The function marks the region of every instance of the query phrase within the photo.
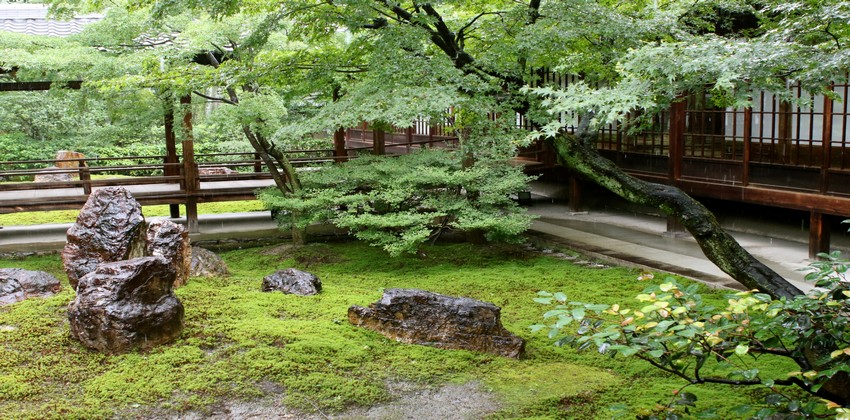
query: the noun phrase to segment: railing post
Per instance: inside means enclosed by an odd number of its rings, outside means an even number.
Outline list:
[[[407,141],[406,150],[407,153],[410,153],[411,148],[413,141],[414,128],[412,126],[407,128],[405,132]]]
[[[82,186],[85,195],[90,195],[92,191],[91,186],[91,178],[90,171],[84,159],[78,159],[79,164],[78,166],[79,172],[79,176],[80,180],[83,184]]]
[[[253,165],[253,169],[255,173],[258,173],[262,172],[262,162],[259,153],[254,153],[253,156],[254,163]]]

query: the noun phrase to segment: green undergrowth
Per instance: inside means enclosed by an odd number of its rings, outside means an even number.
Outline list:
[[[232,271],[227,278],[195,278],[176,292],[185,307],[185,330],[177,341],[143,352],[106,356],[86,349],[70,338],[65,308],[74,295],[65,281],[63,292],[48,299],[33,299],[0,308],[0,413],[9,418],[59,418],[156,417],[155,413],[195,411],[204,414],[223,401],[250,401],[269,397],[306,412],[337,413],[356,406],[368,406],[395,399],[389,384],[401,382],[433,388],[446,383],[478,382],[501,403],[493,418],[608,418],[646,413],[659,402],[665,403],[683,382],[663,375],[637,360],[603,357],[594,352],[576,353],[574,349],[554,347],[545,334],[532,334],[528,327],[539,322],[546,309],[532,300],[538,290],[560,290],[581,301],[629,303],[646,285],[634,270],[619,268],[591,268],[514,247],[477,247],[465,244],[426,247],[423,255],[388,258],[383,251],[356,242],[242,249],[221,254]],[[376,333],[348,324],[347,311],[351,305],[366,305],[379,299],[384,288],[415,288],[485,300],[501,306],[504,327],[527,340],[527,356],[523,361],[465,351],[451,351],[398,343]],[[259,291],[263,275],[293,266],[307,269],[323,279],[322,294],[304,297]],[[730,393],[728,388],[702,388],[694,390],[703,405],[717,407],[722,418],[727,408],[749,400],[746,392]],[[59,256],[42,256],[18,260],[0,260],[0,266],[47,270],[62,279]]]
[[[4,214],[0,214],[0,226],[24,226],[40,224],[69,223],[75,223],[79,210],[52,210],[51,211],[29,212],[20,212]],[[255,200],[242,201],[205,203],[198,204],[198,214],[214,214],[259,211],[265,210],[262,202]],[[143,213],[145,217],[161,217],[170,216],[170,210],[168,205],[143,206]],[[185,207],[180,205],[180,215],[185,217]]]

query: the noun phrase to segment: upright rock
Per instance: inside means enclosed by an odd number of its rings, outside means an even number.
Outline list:
[[[280,291],[286,294],[307,295],[313,295],[318,294],[321,289],[321,282],[319,278],[313,274],[292,268],[283,270],[279,270],[272,274],[264,277],[262,287],[262,292]]]
[[[34,271],[15,268],[0,269],[0,305],[4,305],[13,303],[33,297],[45,297],[53,295],[61,290],[60,281],[48,273],[40,271]]]
[[[228,269],[226,263],[216,254],[206,249],[197,247],[192,247],[191,252],[191,256],[190,275],[194,277],[209,277],[224,276],[228,275]]]
[[[72,287],[76,288],[79,279],[96,268],[100,263],[126,260],[131,257],[134,249],[140,247],[141,233],[144,223],[141,206],[128,191],[120,187],[107,187],[93,192],[80,212],[76,222],[68,231],[66,244],[61,254],[64,267]]]
[[[56,167],[64,169],[75,169],[80,167],[80,159],[84,159],[85,155],[81,153],[73,151],[61,150],[56,152],[55,158],[57,161],[55,164]]]
[[[68,311],[71,335],[87,347],[107,353],[121,353],[137,347],[143,349],[171,341],[179,336],[183,328],[184,307],[173,293],[172,289],[176,274],[171,264],[161,256],[137,258],[127,261],[100,264],[96,270],[79,279],[76,298],[69,304]]]
[[[386,289],[380,301],[371,304],[368,308],[353,306],[349,308],[348,315],[350,323],[376,331],[390,338],[401,342],[425,345],[448,349],[463,349],[491,353],[507,357],[520,358],[524,352],[524,340],[512,334],[500,324],[500,308],[493,304],[469,298],[448,296],[415,289]]]
[[[191,262],[191,248],[189,242],[189,237],[188,230],[183,226],[170,221],[160,219],[149,223],[146,233],[146,243],[145,256],[162,256],[174,266],[176,273],[174,287],[185,285],[189,278]]]

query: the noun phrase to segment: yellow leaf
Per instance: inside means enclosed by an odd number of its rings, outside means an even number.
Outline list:
[[[832,358],[833,359],[843,355],[846,352],[843,350],[836,350],[830,353],[830,358]]]
[[[664,291],[662,292],[667,292],[671,290],[675,287],[672,283],[664,283],[659,286],[660,290]]]
[[[813,378],[817,376],[818,373],[819,372],[811,370],[813,371],[808,371],[804,373],[803,374],[804,377],[809,378]]]

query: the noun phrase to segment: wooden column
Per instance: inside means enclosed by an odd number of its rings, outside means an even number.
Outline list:
[[[346,129],[341,127],[334,132],[333,140],[334,142],[334,152],[335,162],[343,162],[347,161],[347,154],[345,141],[346,135]]]
[[[684,153],[684,143],[685,121],[687,106],[686,102],[680,98],[680,100],[672,104],[670,110],[669,145],[668,177],[670,184],[675,185],[676,181],[681,178],[683,157]]]
[[[345,127],[339,127],[334,133],[333,137],[334,147],[334,162],[343,162],[347,161],[347,152],[345,147],[346,131]],[[338,101],[341,97],[340,88],[339,86],[335,86],[332,93],[332,98],[334,102]]]
[[[743,186],[749,186],[751,153],[752,135],[752,108],[749,107],[744,109],[743,140],[743,146],[742,169],[741,181]]]
[[[373,155],[385,155],[385,133],[383,130],[373,127]]]
[[[777,127],[777,147],[776,154],[778,162],[785,164],[791,163],[791,158],[790,154],[792,133],[792,107],[790,102],[786,101],[780,101],[778,107],[778,112],[775,116],[778,118]]]
[[[184,177],[186,197],[186,215],[188,228],[190,233],[195,233],[199,232],[198,222],[197,201],[196,193],[199,188],[198,168],[194,158],[193,133],[191,102],[191,95],[185,95],[180,98],[181,108],[183,115],[182,125],[184,138],[182,142],[183,166],[182,166]]]
[[[180,168],[175,165],[179,163],[176,147],[176,138],[174,128],[174,109],[171,96],[164,101],[164,125],[166,145],[166,153],[165,160],[164,175],[171,176],[180,175]],[[169,204],[170,218],[180,218],[179,204]]]
[[[817,258],[817,254],[829,252],[830,244],[830,220],[829,216],[815,211],[810,211],[809,253],[809,258],[813,259]]]
[[[833,124],[833,101],[828,96],[824,95],[824,99],[822,133],[822,148],[820,186],[820,193],[826,193],[829,189],[829,170],[831,166],[831,161],[832,157],[831,152]]]
[[[569,174],[569,206],[571,211],[576,212],[581,212],[583,209],[583,204],[582,185],[581,181],[577,175],[573,174]]]

